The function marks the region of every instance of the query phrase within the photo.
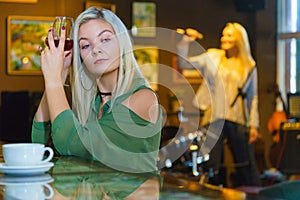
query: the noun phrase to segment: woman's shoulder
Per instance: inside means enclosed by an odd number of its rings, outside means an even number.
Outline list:
[[[214,56],[220,56],[225,55],[225,51],[221,49],[215,48],[209,48],[207,51],[208,54]]]
[[[155,92],[150,88],[145,87],[138,90],[137,90],[133,93],[126,99],[121,103],[126,106],[142,118],[153,123],[157,121],[159,113],[159,103],[158,98]]]
[[[134,100],[136,100],[140,101],[141,100],[145,100],[145,102],[147,102],[151,103],[156,102],[157,104],[158,99],[156,94],[152,89],[148,88],[142,88],[134,92],[131,96]]]
[[[215,66],[218,66],[219,65],[221,60],[225,55],[225,51],[221,49],[215,48],[209,48],[207,51],[207,56],[208,54],[207,58],[208,58],[213,62]]]

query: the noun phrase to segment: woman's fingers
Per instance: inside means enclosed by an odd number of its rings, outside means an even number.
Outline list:
[[[65,26],[62,26],[61,31],[59,42],[58,48],[64,50],[65,40],[65,35],[66,31]]]
[[[50,28],[48,32],[48,38],[47,36],[48,44],[49,48],[52,49],[56,48],[63,49],[64,49],[65,41],[65,33],[66,31],[64,26],[63,26],[60,32],[62,33],[60,34],[59,38],[57,33],[53,28],[53,27]]]
[[[55,47],[55,45],[53,35],[53,27],[51,27],[48,32],[48,45],[50,49],[54,49]],[[46,48],[45,49],[46,51]]]
[[[39,45],[38,50],[38,51],[40,55],[43,51],[43,48],[40,46]]]
[[[72,51],[64,51],[64,58],[65,56],[64,63],[64,67],[67,67],[71,65],[72,59]]]

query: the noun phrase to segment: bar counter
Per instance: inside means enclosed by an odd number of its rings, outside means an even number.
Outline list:
[[[75,157],[54,157],[51,162],[55,164],[46,172],[39,174],[16,175],[12,174],[0,173],[0,199],[28,199],[32,200],[49,199],[90,199],[94,200],[101,199],[144,199],[148,200],[153,199],[169,200],[184,199],[192,200],[197,199],[262,199],[267,199],[256,196],[249,196],[242,192],[236,190],[223,188],[206,184],[199,184],[198,182],[185,179],[173,173],[162,171],[158,173],[148,173],[138,174],[122,172],[109,168],[98,162],[83,159]],[[3,157],[0,153],[0,162],[3,162]]]

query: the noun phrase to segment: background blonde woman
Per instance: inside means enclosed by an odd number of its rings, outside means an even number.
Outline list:
[[[210,160],[206,163],[206,167],[215,171],[215,178],[213,183],[226,185],[225,177],[220,177],[219,171],[221,163],[223,159],[223,141],[226,137],[235,162],[238,166],[233,180],[233,186],[246,185],[258,185],[260,184],[254,156],[253,143],[259,135],[258,129],[259,127],[258,104],[257,89],[257,76],[256,63],[252,57],[247,33],[243,26],[238,23],[227,23],[223,30],[220,40],[221,49],[214,48],[208,49],[206,53],[191,57],[187,57],[190,43],[199,37],[199,31],[192,29],[187,29],[186,34],[178,44],[179,62],[179,66],[190,65],[199,70],[204,78],[204,82],[199,88],[194,99],[193,104],[200,109],[204,111],[204,116],[201,122],[203,126],[210,126],[210,132],[220,137],[210,152]],[[214,130],[219,131],[222,133],[214,133]]]

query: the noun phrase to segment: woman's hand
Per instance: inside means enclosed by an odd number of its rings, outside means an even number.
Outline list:
[[[252,128],[250,128],[249,137],[249,144],[251,144],[257,140],[257,139],[262,137],[261,136],[259,133],[257,128],[250,127]]]
[[[193,40],[195,40],[199,38],[200,39],[204,38],[203,37],[203,35],[199,32],[196,30],[191,28],[187,28],[186,30],[186,34]]]
[[[64,66],[62,72],[62,83],[64,84],[66,80],[68,74],[69,68],[72,62],[72,58],[73,52],[72,50],[68,50],[70,51],[65,51],[64,54],[65,55],[64,62]]]
[[[70,66],[72,58],[72,50],[68,51],[64,51],[65,33],[65,31],[63,27],[62,29],[59,41],[59,45],[56,47],[54,43],[54,40],[56,36],[53,34],[53,28],[51,27],[48,33],[48,41],[49,47],[47,47],[42,51],[41,52],[41,68],[44,76],[45,82],[46,83],[57,84],[61,84],[61,85],[65,82],[68,72],[68,67]]]
[[[186,42],[192,42],[196,40],[197,39],[202,39],[203,37],[203,35],[199,32],[196,30],[191,28],[187,28],[187,29],[182,31],[182,29],[181,29],[178,31],[177,32],[184,34],[183,39]]]

